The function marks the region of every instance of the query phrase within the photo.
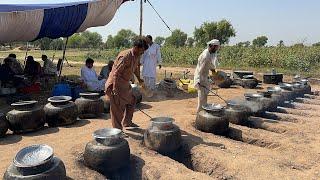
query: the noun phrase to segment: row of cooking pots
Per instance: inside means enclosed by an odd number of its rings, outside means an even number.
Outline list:
[[[125,167],[130,164],[130,149],[128,141],[124,138],[124,134],[120,129],[110,128],[96,130],[93,134],[94,140],[88,142],[85,148],[83,156],[84,156],[84,164],[92,169],[104,174],[108,174]],[[53,154],[53,148],[47,145],[39,145],[32,145],[24,148],[19,151],[14,158],[12,163],[8,168],[4,175],[4,180],[17,179],[66,179],[66,172],[64,164],[60,159]],[[170,153],[176,151],[181,145],[181,133],[179,127],[173,124],[174,119],[167,117],[160,117],[151,119],[151,124],[144,134],[144,143],[146,147],[164,154]]]
[[[48,99],[49,103],[44,106],[44,107],[37,105],[37,101],[22,101],[11,104],[13,110],[9,111],[5,117],[3,113],[0,116],[0,137],[5,135],[8,128],[15,133],[24,133],[34,131],[40,129],[47,123],[49,127],[65,126],[72,124],[76,122],[78,117],[82,119],[87,118],[94,118],[98,116],[104,112],[104,106],[109,103],[104,97],[100,97],[98,93],[82,93],[80,98],[79,98],[74,102],[71,101],[72,98],[68,96],[55,96]]]
[[[286,83],[280,83],[279,86],[271,87],[267,88],[267,91],[261,91],[257,93],[250,93],[244,94],[245,99],[237,99],[228,101],[226,108],[220,105],[211,104],[203,106],[203,110],[198,113],[196,120],[196,128],[205,132],[210,132],[216,134],[223,134],[227,131],[229,126],[229,122],[234,124],[245,125],[249,116],[254,115],[260,115],[267,111],[275,111],[278,105],[281,105],[287,101],[290,101],[297,97],[303,97],[304,94],[311,94],[311,86],[307,83],[304,82],[298,83],[297,82],[292,84]]]

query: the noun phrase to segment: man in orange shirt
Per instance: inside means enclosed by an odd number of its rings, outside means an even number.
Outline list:
[[[141,56],[148,47],[147,42],[141,38],[134,41],[133,48],[120,52],[114,63],[113,67],[111,71],[105,87],[106,93],[110,100],[110,111],[113,128],[123,129],[123,127],[137,127],[137,125],[132,122],[133,113],[136,100],[132,93],[130,81],[134,73],[135,74],[140,84],[144,83],[140,76],[140,71],[139,64]]]

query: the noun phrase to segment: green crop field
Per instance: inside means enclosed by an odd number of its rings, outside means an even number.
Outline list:
[[[231,69],[254,70],[264,72],[269,71],[273,68],[280,72],[291,74],[299,74],[316,76],[320,76],[319,70],[320,64],[320,47],[261,47],[263,48],[248,47],[226,46],[228,47],[222,47],[219,53],[220,60],[222,68]],[[185,47],[179,48],[167,47],[163,47],[162,52],[163,62],[165,66],[178,66],[193,67],[196,65],[198,56],[202,52],[203,48],[191,48]],[[88,56],[99,62],[106,62],[109,60],[113,60],[121,49],[99,50],[83,50],[69,49],[66,53],[67,60],[73,62],[83,62]],[[51,58],[55,55],[55,59],[62,57],[62,51],[53,51],[51,50],[47,51],[33,50],[28,52],[28,55],[33,55],[36,59],[40,59],[42,53],[47,54]],[[19,60],[24,59],[25,55],[25,51],[0,51],[0,59],[5,57],[10,53],[16,53]]]

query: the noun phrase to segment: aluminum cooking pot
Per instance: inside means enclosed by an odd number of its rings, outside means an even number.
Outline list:
[[[213,114],[220,113],[224,110],[224,107],[222,105],[218,104],[205,104],[207,105],[203,105],[202,108],[203,109],[208,112],[211,113],[215,113]]]
[[[246,100],[252,101],[256,101],[264,97],[262,96],[264,95],[257,93],[245,93],[244,95]]]
[[[293,89],[293,85],[288,83],[279,83],[279,87],[282,89],[292,91]]]
[[[282,89],[278,86],[273,86],[275,87],[267,87],[267,91],[273,94],[276,94],[281,93]]]
[[[170,117],[156,117],[158,118],[153,118],[150,120],[152,123],[151,125],[153,129],[162,130],[169,130],[173,128],[173,123],[174,119]]]
[[[53,159],[53,148],[47,145],[43,145],[39,144],[41,145],[34,145],[26,147],[20,150],[16,155],[13,161],[13,164],[21,174],[26,175],[28,175],[46,171],[50,168],[52,157]]]
[[[103,128],[105,129],[100,129],[95,131],[93,134],[94,139],[99,143],[104,145],[106,146],[115,145],[113,144],[117,144],[124,138],[122,130],[114,128]]]

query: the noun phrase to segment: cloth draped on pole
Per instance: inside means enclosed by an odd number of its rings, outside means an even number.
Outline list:
[[[68,37],[75,33],[85,31],[87,28],[106,25],[111,21],[119,7],[128,0],[95,0],[93,1],[87,1],[53,4],[0,4],[0,43],[5,43],[19,41],[31,41],[46,37],[53,39],[63,37]]]

